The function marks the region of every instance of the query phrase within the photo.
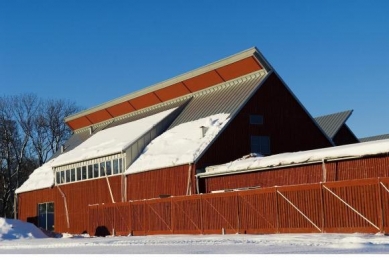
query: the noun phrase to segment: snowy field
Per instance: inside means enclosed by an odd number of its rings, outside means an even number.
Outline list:
[[[354,254],[382,254],[373,256],[387,259],[389,252],[389,236],[381,234],[285,234],[263,235],[169,235],[114,237],[93,237],[77,235],[61,234],[59,238],[48,237],[40,230],[31,224],[15,220],[0,218],[0,254],[143,254],[235,254]]]

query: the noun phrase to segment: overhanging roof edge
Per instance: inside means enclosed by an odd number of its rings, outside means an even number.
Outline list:
[[[257,59],[259,58],[258,62],[264,62],[267,68],[269,65],[263,58],[256,47],[253,47],[238,53],[193,70],[177,76],[167,80],[163,81],[142,89],[104,103],[91,108],[69,116],[65,118],[65,122],[67,122],[78,118],[92,113],[101,110],[108,108],[112,106],[158,90],[174,84],[216,69],[233,63],[246,58],[253,56]]]

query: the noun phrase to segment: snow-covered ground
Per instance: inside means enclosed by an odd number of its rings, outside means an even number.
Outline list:
[[[389,254],[389,237],[382,234],[287,234],[261,235],[165,235],[121,237],[92,237],[77,235],[62,234],[60,238],[48,237],[33,225],[19,221],[0,219],[0,254]]]

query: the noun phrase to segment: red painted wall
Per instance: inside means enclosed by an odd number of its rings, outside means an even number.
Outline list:
[[[186,195],[187,187],[188,185],[189,165],[184,165],[180,166],[148,171],[136,174],[131,174],[127,176],[127,200],[137,200],[142,199],[157,198],[161,195],[171,195],[173,196]],[[191,189],[193,195],[195,191],[194,167],[191,167],[190,173],[191,175]]]
[[[56,232],[67,232],[75,234],[80,234],[87,230],[88,224],[88,205],[100,203],[107,203],[112,202],[106,178],[102,178],[100,179],[73,183],[59,186],[66,197],[68,211],[69,213],[69,228],[67,224],[65,206],[64,200],[58,188],[57,187],[39,190],[23,193],[18,196],[19,213],[18,217],[20,220],[27,221],[37,224],[37,207],[38,203],[50,202],[54,202],[54,222]],[[115,202],[120,202],[121,198],[121,176],[109,176],[109,181]]]
[[[266,187],[280,186],[302,184],[324,182],[322,163],[315,164],[282,168],[270,170],[256,171],[246,173],[213,177],[201,179],[201,191],[208,193],[217,190],[231,189],[257,186]],[[336,181],[371,178],[378,177],[389,177],[389,155],[384,155],[368,158],[364,158],[325,163],[326,171],[326,181]]]
[[[276,75],[274,73],[270,75],[259,89],[217,139],[197,163],[198,168],[202,168],[211,165],[226,163],[251,153],[251,135],[262,135],[270,137],[270,148],[272,154],[284,153],[328,147],[333,146],[313,120]],[[264,119],[263,125],[250,125],[250,115],[262,115]]]

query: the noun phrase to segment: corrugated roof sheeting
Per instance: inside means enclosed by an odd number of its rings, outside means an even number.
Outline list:
[[[382,134],[384,135],[379,135],[367,137],[361,138],[358,140],[361,142],[366,142],[380,140],[389,139],[389,134]]]
[[[346,121],[351,115],[353,111],[354,110],[349,110],[347,111],[341,112],[322,116],[314,118],[319,125],[327,135],[329,138],[333,139],[339,130]]]
[[[84,132],[75,133],[65,142],[64,147],[64,152],[67,152],[73,149],[85,141],[91,136],[89,133],[89,131],[82,131]],[[61,149],[60,149],[50,158],[52,159],[58,157],[61,153]]]
[[[210,116],[221,113],[232,114],[239,109],[258,85],[262,81],[266,74],[263,70],[262,73],[258,73],[242,78],[221,84],[217,87],[213,88],[194,96],[193,98],[176,119],[169,128],[170,129],[178,125]]]

